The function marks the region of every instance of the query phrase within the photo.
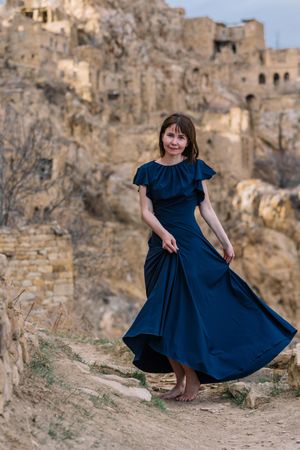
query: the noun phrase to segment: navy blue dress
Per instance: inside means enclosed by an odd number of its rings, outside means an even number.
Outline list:
[[[166,166],[154,161],[147,162],[138,168],[133,180],[133,184],[146,186],[148,197],[152,200],[154,214],[163,226],[175,237],[179,250],[173,254],[162,248],[161,238],[152,231],[148,241],[148,250],[144,267],[145,282],[147,299],[129,329],[121,338],[134,354],[133,364],[144,372],[157,373],[174,372],[167,357],[174,359],[194,369],[201,383],[216,383],[241,378],[254,372],[268,363],[288,345],[297,331],[294,327],[272,309],[252,291],[246,282],[231,269],[226,261],[204,236],[195,218],[195,208],[204,198],[202,180],[210,178],[217,173],[201,159],[191,163],[187,159],[175,165]]]

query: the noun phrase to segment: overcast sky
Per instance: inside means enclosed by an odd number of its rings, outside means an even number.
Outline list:
[[[266,46],[276,48],[287,48],[300,47],[300,0],[164,0],[171,6],[179,6],[185,9],[187,17],[209,16],[211,19],[228,24],[240,23],[242,19],[254,18],[264,23],[265,29]]]

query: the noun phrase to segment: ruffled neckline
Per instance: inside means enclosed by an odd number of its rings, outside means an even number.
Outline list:
[[[164,167],[168,167],[166,168],[178,166],[181,164],[185,163],[188,159],[189,158],[185,158],[185,159],[181,161],[178,163],[170,165],[166,165],[156,162],[158,161],[152,160],[152,163],[154,163],[159,166]]]

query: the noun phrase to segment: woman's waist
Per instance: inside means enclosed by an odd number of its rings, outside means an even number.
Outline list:
[[[185,240],[189,240],[191,235],[197,235],[202,234],[201,228],[199,226],[195,218],[193,219],[195,220],[187,222],[182,222],[178,221],[175,223],[162,223],[161,221],[162,226],[166,229],[166,231],[173,235],[177,241]],[[161,244],[162,240],[152,229],[149,234],[148,242],[157,243]]]
[[[162,225],[163,226],[167,228],[184,228],[197,227],[198,225],[195,216],[194,212],[195,211],[183,214],[176,214],[172,213],[168,214],[159,214],[155,213],[155,216]]]

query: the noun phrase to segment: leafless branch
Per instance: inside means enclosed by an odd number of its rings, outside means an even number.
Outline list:
[[[52,172],[52,162],[57,142],[50,120],[37,119],[25,127],[24,115],[15,110],[12,105],[8,105],[5,110],[4,119],[0,128],[0,226],[8,224],[14,213],[22,211],[21,206],[25,199],[41,192],[50,193],[51,188],[56,194],[56,198],[52,199],[47,207],[48,218],[55,209],[62,206],[72,194],[73,190],[72,179],[65,169],[53,179]],[[47,170],[47,163],[51,164]]]

